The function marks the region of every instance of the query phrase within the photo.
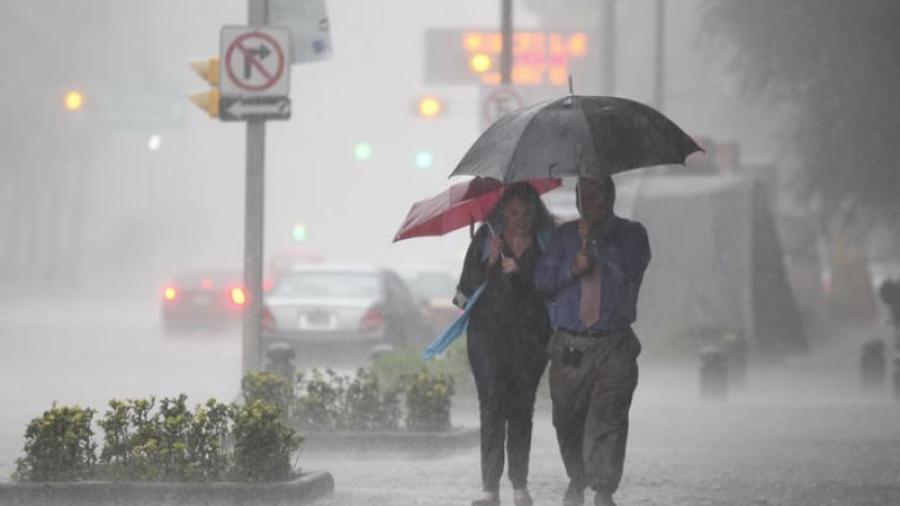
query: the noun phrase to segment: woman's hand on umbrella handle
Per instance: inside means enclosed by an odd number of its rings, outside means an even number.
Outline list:
[[[505,257],[502,262],[503,273],[507,274],[514,273],[518,271],[518,266],[514,258]]]

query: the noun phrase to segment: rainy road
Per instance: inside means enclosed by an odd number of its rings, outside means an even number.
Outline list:
[[[900,407],[883,396],[860,396],[854,368],[859,346],[853,340],[831,346],[811,357],[791,361],[770,372],[751,371],[748,387],[724,404],[701,403],[696,398],[695,371],[642,363],[642,379],[635,400],[625,478],[618,496],[620,504],[663,505],[900,505]],[[192,402],[215,396],[228,401],[236,396],[239,377],[240,342],[237,331],[169,338],[160,333],[154,305],[106,301],[101,304],[85,302],[90,308],[41,304],[6,306],[0,317],[0,332],[4,347],[0,364],[0,476],[6,480],[20,451],[25,423],[55,401],[101,408],[110,397],[188,394]],[[331,471],[336,481],[336,495],[325,503],[337,506],[364,504],[395,505],[464,505],[474,497],[479,488],[477,447],[441,455],[392,453],[364,454],[305,452],[299,460],[303,468]],[[544,399],[537,405],[530,485],[536,504],[557,504],[566,483],[550,424],[548,402]],[[453,422],[471,426],[476,420],[472,401],[458,399]],[[501,493],[509,505],[512,491],[504,482]]]

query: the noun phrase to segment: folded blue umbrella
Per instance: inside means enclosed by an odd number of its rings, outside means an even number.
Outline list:
[[[423,351],[423,357],[427,360],[431,360],[437,355],[441,353],[457,338],[466,331],[471,311],[487,284],[483,282],[475,291],[471,297],[467,300],[463,312]]]

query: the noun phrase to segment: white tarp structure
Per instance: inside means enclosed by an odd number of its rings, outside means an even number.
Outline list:
[[[635,329],[648,351],[690,350],[728,332],[745,338],[750,352],[764,356],[777,357],[806,350],[806,340],[795,300],[786,273],[780,245],[771,211],[761,185],[749,178],[735,176],[673,175],[617,176],[616,214],[643,222],[649,233],[653,257],[645,277],[639,300],[638,319]],[[567,220],[574,215],[574,191],[564,188],[547,195],[551,211]]]

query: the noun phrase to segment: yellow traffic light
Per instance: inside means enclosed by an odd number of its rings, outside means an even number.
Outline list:
[[[219,83],[219,68],[220,62],[219,57],[213,57],[206,60],[193,60],[190,64],[193,69],[205,80],[212,86],[217,86]]]
[[[472,56],[469,63],[472,70],[478,74],[482,74],[491,68],[492,64],[491,58],[487,55],[483,53],[479,53]]]
[[[191,101],[209,114],[209,117],[215,118],[219,116],[220,90],[216,89],[212,89],[208,91],[192,94],[189,97]]]
[[[218,88],[219,80],[219,57],[213,57],[206,60],[195,60],[190,63],[191,67],[205,80],[214,88],[206,92],[191,94],[190,96],[191,101],[207,112],[211,118],[219,117],[220,92]]]
[[[426,118],[433,118],[439,116],[443,109],[443,104],[438,98],[431,96],[421,98],[418,102],[417,107],[419,115]]]
[[[81,92],[73,90],[66,93],[64,100],[65,106],[68,110],[72,111],[76,111],[82,109],[84,102],[84,98]]]

